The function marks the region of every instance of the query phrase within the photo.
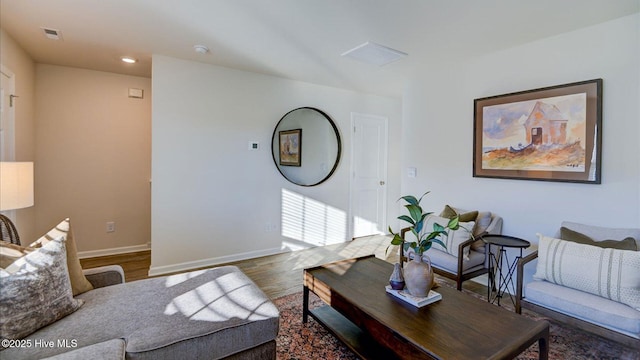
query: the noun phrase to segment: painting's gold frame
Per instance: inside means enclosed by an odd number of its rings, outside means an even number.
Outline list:
[[[474,101],[473,177],[479,177],[530,180],[571,182],[597,184],[601,183],[602,120],[602,78],[585,81],[518,92],[476,99]],[[584,171],[530,170],[495,169],[491,168],[483,169],[484,116],[483,107],[521,102],[582,93],[586,93],[586,122],[585,157]]]

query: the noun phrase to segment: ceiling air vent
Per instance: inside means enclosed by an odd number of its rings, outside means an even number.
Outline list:
[[[40,28],[42,29],[44,34],[48,39],[55,40],[63,40],[61,32],[59,30],[47,28]]]
[[[385,46],[370,42],[366,42],[342,54],[343,57],[348,57],[367,63],[375,65],[382,66],[398,60],[406,56],[406,53],[393,49],[389,48]]]

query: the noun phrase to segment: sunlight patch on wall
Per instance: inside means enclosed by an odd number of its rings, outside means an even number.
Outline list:
[[[314,246],[321,246],[344,242],[346,241],[347,221],[347,217],[346,212],[316,200],[282,188],[282,236]]]

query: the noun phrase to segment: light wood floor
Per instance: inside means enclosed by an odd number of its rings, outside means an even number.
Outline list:
[[[391,238],[384,236],[372,236],[355,239],[349,242],[268,256],[224,264],[237,266],[248,276],[272,299],[297,292],[302,290],[302,281],[303,269],[339,260],[374,254],[378,257],[392,263],[396,262],[398,258],[397,248],[389,248],[389,254],[385,254]],[[148,278],[148,273],[150,265],[150,251],[84,259],[80,259],[83,268],[92,268],[106,265],[117,264],[123,267],[127,282]],[[486,293],[486,287],[468,280],[463,286],[469,290]]]

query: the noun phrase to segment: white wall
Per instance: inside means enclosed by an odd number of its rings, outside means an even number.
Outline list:
[[[429,209],[439,212],[445,204],[471,209],[490,210],[504,217],[503,233],[537,242],[536,233],[555,235],[561,221],[568,220],[596,225],[619,227],[640,227],[640,141],[640,111],[638,104],[640,97],[640,14],[627,17],[475,58],[461,59],[455,63],[429,64],[407,85],[403,99],[403,165],[402,194],[421,194],[426,190],[433,191],[426,199]],[[602,185],[479,178],[472,178],[473,99],[584,80],[603,78],[603,118]],[[410,166],[418,167],[418,178],[408,179],[404,170]]]
[[[156,274],[209,265],[281,251],[285,237],[281,236],[283,189],[305,197],[317,208],[345,220],[340,229],[322,229],[347,235],[346,220],[349,204],[349,186],[350,112],[357,112],[389,117],[389,143],[396,143],[400,137],[401,104],[398,100],[241,71],[162,56],[153,57],[152,193],[152,261],[150,273]],[[300,106],[316,107],[324,111],[333,119],[340,131],[343,143],[343,152],[338,169],[328,181],[316,187],[301,187],[290,183],[281,176],[273,162],[270,148],[273,129],[284,114]],[[391,147],[389,158],[389,199],[396,199],[399,195],[400,147]],[[260,151],[248,151],[250,141],[260,141]]]

